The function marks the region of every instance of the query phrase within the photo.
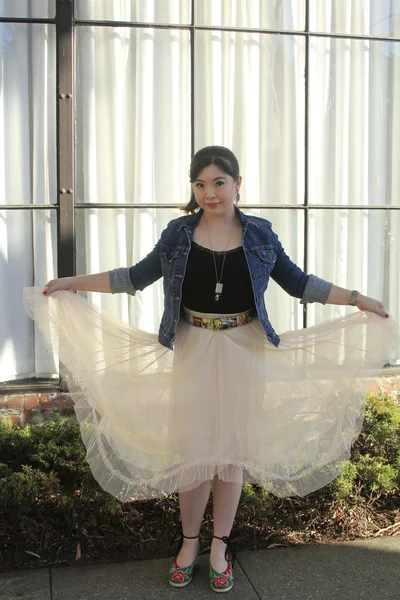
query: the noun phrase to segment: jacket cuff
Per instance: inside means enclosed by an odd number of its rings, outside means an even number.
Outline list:
[[[129,275],[129,268],[123,267],[109,271],[111,294],[120,293],[127,293],[132,295],[136,295],[136,290],[131,281]]]
[[[331,290],[333,284],[312,274],[310,274],[300,303],[303,304],[316,302],[320,303],[325,304],[327,300]]]

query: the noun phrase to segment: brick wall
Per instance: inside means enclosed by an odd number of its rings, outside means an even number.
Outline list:
[[[3,416],[10,416],[12,423],[16,426],[23,426],[27,423],[34,424],[40,424],[50,419],[55,412],[65,416],[74,415],[73,402],[69,394],[64,392],[56,391],[55,392],[43,393],[32,392],[28,393],[2,394],[0,391],[0,418]]]
[[[16,426],[23,426],[27,423],[34,424],[40,424],[50,419],[54,413],[58,413],[62,415],[69,416],[74,414],[73,402],[69,394],[63,391],[15,393],[2,393],[0,390],[0,418],[3,416],[10,416],[13,424]],[[371,392],[378,395],[384,394],[388,394],[400,402],[400,372],[396,371],[395,375],[391,369],[391,376],[382,376],[369,380],[368,387]]]

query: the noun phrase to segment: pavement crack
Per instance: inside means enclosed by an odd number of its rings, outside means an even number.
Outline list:
[[[251,580],[247,574],[246,571],[240,561],[239,557],[236,557],[236,563],[237,561],[239,565],[248,582],[253,590],[258,600],[262,600],[262,596],[258,593]]]

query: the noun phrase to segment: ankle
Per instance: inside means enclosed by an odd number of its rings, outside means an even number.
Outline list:
[[[236,550],[235,546],[230,539],[229,536],[213,536],[210,553],[213,558],[217,558],[217,556],[220,561],[220,557],[223,557],[225,561],[230,561],[233,568],[235,562]]]
[[[197,546],[199,542],[199,538],[193,539],[191,539],[183,538],[182,547],[188,547],[186,548],[193,547],[197,547]]]
[[[211,543],[211,547],[210,551],[213,556],[225,556],[225,552],[227,547],[225,543],[223,541],[213,538]]]
[[[229,536],[217,536],[213,535],[212,539],[211,544],[217,547],[221,546],[222,547],[226,547],[228,542],[229,542]]]

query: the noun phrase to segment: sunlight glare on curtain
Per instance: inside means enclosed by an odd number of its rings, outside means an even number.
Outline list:
[[[141,23],[189,24],[191,21],[190,13],[191,7],[191,0],[79,0],[75,0],[74,11],[75,9],[75,18],[82,20],[94,20],[123,21]]]
[[[190,100],[189,35],[187,31],[128,28],[80,27],[77,31],[77,183],[77,201],[101,203],[148,203],[163,204],[184,202],[188,193],[187,176],[190,159]]]
[[[400,0],[309,0],[310,20],[310,31],[319,32],[374,36],[381,37],[400,37]]]
[[[304,88],[305,44],[304,39],[298,36],[282,36],[269,34],[199,31],[196,35],[195,70],[195,149],[212,144],[221,144],[232,148],[239,160],[244,177],[241,192],[241,204],[301,204],[304,200]]]
[[[305,24],[305,0],[299,0],[295,2],[288,0],[195,0],[195,24],[199,26],[232,27],[261,29],[304,30]]]
[[[362,40],[334,39],[310,37],[310,78],[309,83],[310,113],[313,117],[309,121],[309,201],[313,204],[367,204],[400,204],[400,111],[400,42],[386,42]]]
[[[116,209],[81,209],[76,211],[76,236],[78,252],[77,257],[77,274],[86,274],[91,267],[95,271],[105,271],[121,266],[131,266],[146,256],[152,249],[170,220],[179,217],[181,213],[178,209],[149,208],[125,209],[116,205]],[[162,315],[163,301],[162,279],[133,297],[126,294],[107,294],[81,293],[92,301],[117,317],[147,331],[157,332]],[[111,241],[98,237],[102,232],[109,232]],[[116,259],[119,252],[120,262]]]
[[[347,210],[343,207],[339,210],[311,210],[309,217],[309,243],[308,256],[309,272],[318,274],[342,287],[359,290],[363,293],[374,298],[381,299],[397,323],[400,323],[400,308],[399,301],[400,279],[399,261],[400,251],[400,220],[398,211],[357,209]],[[307,323],[311,325],[352,312],[355,308],[344,306],[309,304],[307,314]],[[396,358],[400,358],[400,347],[398,353]]]

